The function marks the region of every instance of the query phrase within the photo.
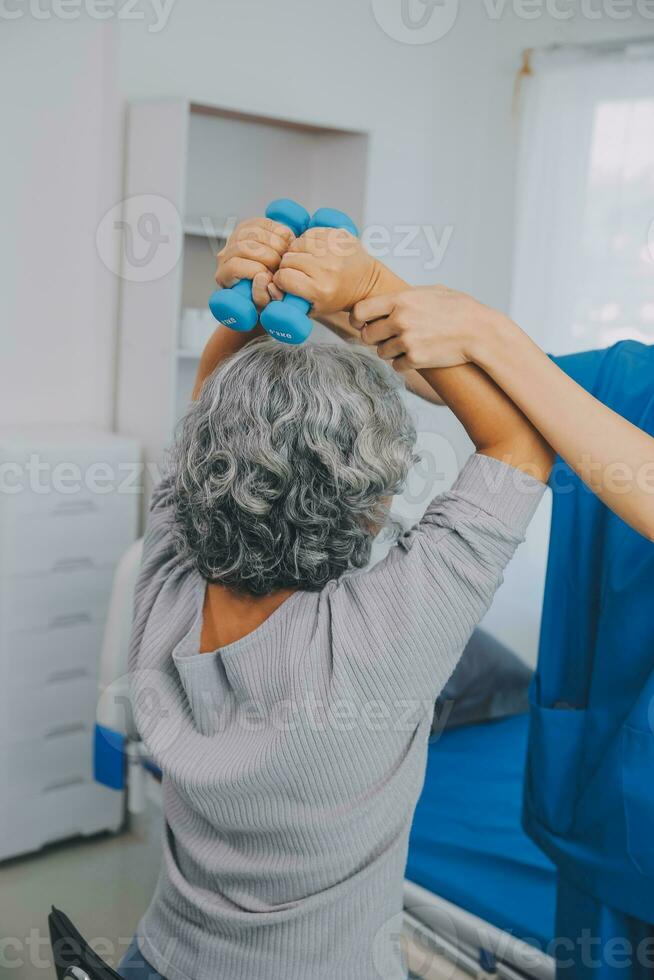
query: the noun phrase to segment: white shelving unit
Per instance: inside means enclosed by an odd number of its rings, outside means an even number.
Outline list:
[[[125,192],[127,225],[137,227],[138,217],[154,203],[162,203],[162,212],[177,215],[178,220],[162,220],[160,231],[174,243],[179,259],[162,273],[155,257],[156,276],[135,275],[124,265],[120,309],[120,336],[116,424],[119,432],[138,438],[150,463],[159,464],[178,420],[188,404],[199,355],[180,348],[179,325],[183,308],[204,308],[214,287],[215,254],[237,222],[252,214],[262,214],[269,200],[288,196],[301,202],[310,212],[321,206],[338,207],[361,224],[364,211],[368,134],[252,115],[176,99],[133,103],[129,109]]]

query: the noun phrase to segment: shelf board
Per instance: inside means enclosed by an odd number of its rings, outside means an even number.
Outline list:
[[[221,225],[209,218],[189,218],[184,222],[183,229],[185,235],[225,241],[229,236],[233,230],[233,226],[227,226]]]
[[[254,114],[240,110],[203,103],[189,102],[190,114],[207,115],[253,124],[259,124],[291,130],[295,130],[316,135],[359,135],[366,136],[368,131],[327,124],[323,125],[312,122],[260,114]]]

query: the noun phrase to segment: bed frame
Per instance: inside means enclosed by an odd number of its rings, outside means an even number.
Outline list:
[[[440,965],[444,960],[456,965],[458,969],[474,977],[495,976],[509,980],[554,980],[556,969],[553,958],[527,943],[407,879],[404,886],[404,929],[407,941],[407,957],[412,976],[421,980],[448,977]]]

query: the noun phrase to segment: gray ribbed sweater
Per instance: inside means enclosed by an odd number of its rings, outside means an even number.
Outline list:
[[[477,455],[469,460],[451,491],[435,499],[418,525],[402,537],[380,564],[367,573],[332,582],[320,593],[296,592],[251,634],[211,654],[198,654],[205,583],[198,574],[180,566],[170,539],[167,483],[155,493],[137,587],[131,665],[136,723],[156,763],[162,768],[166,825],[162,868],[156,892],[137,932],[141,952],[167,980],[398,980],[405,976],[397,945],[408,834],[424,774],[433,703],[449,677],[473,629],[485,613],[542,494],[543,485],[500,462]]]

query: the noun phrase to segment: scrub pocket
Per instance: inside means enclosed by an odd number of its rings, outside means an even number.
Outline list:
[[[626,828],[627,848],[630,857],[637,869],[644,875],[654,875],[654,733],[633,728],[625,724],[622,731],[622,773],[623,795]]]
[[[527,775],[527,796],[535,815],[541,824],[554,834],[565,835],[572,829],[579,790],[579,780],[587,712],[583,710],[576,710],[540,707],[532,701],[530,705],[531,720],[529,738],[529,767]]]

